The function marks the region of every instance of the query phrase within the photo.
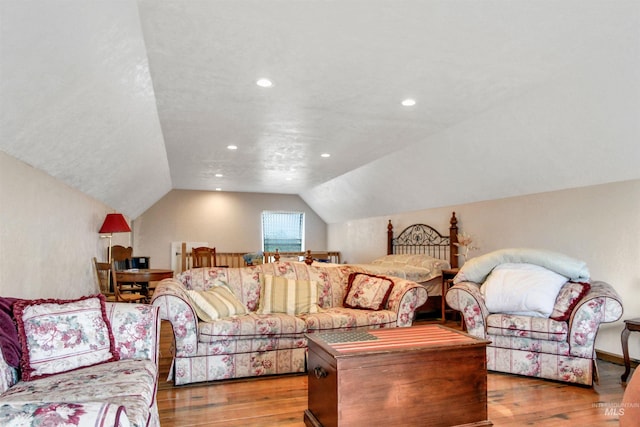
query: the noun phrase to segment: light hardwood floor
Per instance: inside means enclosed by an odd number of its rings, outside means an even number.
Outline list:
[[[307,406],[307,377],[303,375],[289,375],[265,378],[223,381],[175,387],[169,382],[165,381],[171,361],[171,325],[163,321],[161,343],[160,384],[157,396],[161,423],[162,427],[212,426],[239,427],[303,427],[303,412]],[[551,426],[619,426],[618,417],[615,413],[617,406],[621,401],[624,388],[619,379],[624,367],[605,361],[599,361],[600,381],[593,388],[490,372],[488,376],[488,415],[494,426],[523,426],[528,425]],[[425,411],[429,410],[428,399],[425,395]],[[454,399],[451,403],[451,411],[456,411]],[[447,325],[455,327],[455,323]]]

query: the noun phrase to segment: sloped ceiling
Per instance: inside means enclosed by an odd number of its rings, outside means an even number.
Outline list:
[[[172,188],[298,194],[328,223],[352,219],[594,184],[640,178],[640,82],[640,2],[580,0],[467,1],[435,0],[340,0],[245,0],[31,1],[1,1],[1,149],[135,218]],[[264,76],[275,82],[272,88],[259,88],[254,82]],[[399,105],[405,97],[417,100],[413,108]]]

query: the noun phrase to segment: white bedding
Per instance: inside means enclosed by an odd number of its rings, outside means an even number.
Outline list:
[[[396,277],[417,282],[426,287],[429,296],[436,296],[441,295],[441,282],[425,283],[442,275],[442,270],[450,268],[450,265],[448,261],[421,254],[400,254],[396,255],[388,255],[377,259],[367,264],[353,264],[351,265],[365,272],[372,274]]]

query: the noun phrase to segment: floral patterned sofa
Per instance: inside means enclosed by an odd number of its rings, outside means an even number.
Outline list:
[[[306,333],[325,331],[344,331],[357,328],[383,328],[412,326],[415,309],[427,300],[426,290],[416,283],[403,279],[367,275],[353,267],[344,265],[280,261],[242,268],[209,267],[186,270],[174,278],[161,281],[154,292],[152,304],[160,308],[160,317],[172,324],[175,341],[175,352],[170,377],[176,385],[224,379],[302,372],[306,369]],[[201,311],[192,294],[210,291],[227,291],[221,288],[228,288],[238,300],[235,314],[208,318]],[[301,294],[311,289],[310,302],[301,310],[277,309],[278,300],[266,297],[271,279],[282,287],[287,286]],[[382,300],[368,299],[365,289],[381,291]],[[387,282],[391,283],[390,288],[383,288]]]
[[[623,309],[620,297],[610,284],[600,281],[591,281],[585,264],[561,254],[531,249],[506,249],[487,254],[467,261],[454,279],[454,286],[446,293],[446,300],[450,307],[461,312],[469,334],[492,341],[487,348],[487,366],[488,370],[543,378],[591,386],[597,377],[595,346],[596,337],[600,324],[615,321],[621,317]],[[517,309],[505,310],[500,304],[514,304],[513,298],[504,296],[499,293],[514,293],[521,305]],[[523,306],[535,304],[547,306],[544,310]],[[541,276],[532,275],[531,270],[538,270],[542,268]],[[553,274],[560,279],[557,284],[549,285],[554,279]],[[521,269],[523,265],[528,267],[526,273]]]
[[[0,425],[5,426],[135,426],[159,426],[156,396],[158,374],[159,336],[160,323],[157,308],[150,305],[105,302],[101,294],[73,300],[19,300],[11,298],[0,298],[0,322],[2,326],[0,361]],[[17,318],[12,318],[17,301],[28,301],[29,307],[21,306],[21,311]],[[16,322],[15,334],[8,322],[12,320]]]

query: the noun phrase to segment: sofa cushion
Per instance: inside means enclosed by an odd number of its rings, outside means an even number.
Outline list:
[[[140,360],[126,359],[53,375],[28,382],[20,381],[2,395],[2,403],[19,402],[54,401],[81,403],[88,402],[107,402],[125,407],[126,413],[132,425],[137,426],[146,426],[150,415],[150,409],[155,401],[155,394],[157,386],[157,369],[156,364],[148,360]]]
[[[200,319],[208,322],[220,318],[246,314],[246,308],[240,300],[225,286],[215,286],[205,291],[186,290],[193,304],[197,314]]]
[[[561,287],[561,288],[556,299],[552,313],[549,317],[554,320],[563,321],[568,320],[577,303],[590,291],[591,287],[589,283],[583,282],[568,282]]]
[[[362,309],[379,310],[384,308],[386,304],[393,287],[393,281],[387,277],[357,272],[349,275],[347,288],[343,306],[349,308]]]
[[[314,313],[318,311],[318,285],[315,281],[295,279],[265,274],[261,276],[261,287],[259,307],[257,311],[258,314],[283,313],[291,315],[297,315],[303,313]]]
[[[26,425],[39,426],[70,426],[95,425],[98,419],[101,426],[116,426],[123,427],[131,425],[125,411],[124,406],[101,402],[72,403],[68,402],[48,402],[33,402],[27,403],[21,402],[0,404],[0,424],[6,426],[22,426]]]
[[[205,343],[209,343],[224,340],[246,339],[270,337],[300,336],[306,332],[305,322],[298,317],[280,313],[275,313],[263,315],[255,313],[250,313],[241,316],[217,319],[211,322],[201,322],[199,326],[198,341]]]
[[[549,318],[545,318],[530,316],[503,314],[490,314],[486,320],[488,334],[500,336],[511,336],[553,341],[559,341],[566,342],[568,338],[568,326],[567,322],[554,320]]]
[[[79,368],[118,360],[118,355],[105,309],[105,299],[103,295],[81,297],[75,300],[57,300],[53,299],[21,300],[14,304],[14,313],[19,333],[22,350],[22,379],[26,381]]]
[[[334,307],[317,313],[300,315],[306,324],[307,332],[311,333],[317,331],[344,330],[358,328],[372,328],[395,327],[397,323],[397,312],[388,310],[373,310],[353,309],[341,307]]]
[[[492,313],[501,313],[518,314],[530,316],[547,317],[552,313],[555,302],[560,289],[567,281],[566,277],[545,268],[533,264],[519,263],[504,263],[495,267],[480,288],[484,295],[487,309]]]

